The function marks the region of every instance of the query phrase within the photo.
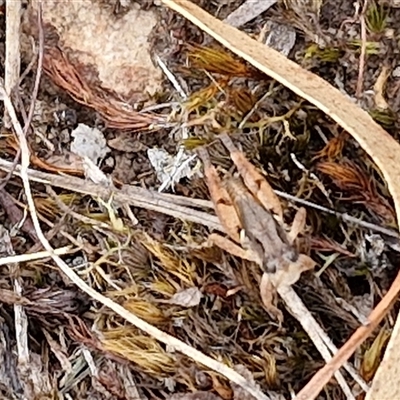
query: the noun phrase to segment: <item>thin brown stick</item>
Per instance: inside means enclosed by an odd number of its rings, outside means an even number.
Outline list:
[[[363,343],[379,324],[392,307],[398,296],[400,289],[400,271],[392,284],[389,290],[379,303],[371,313],[368,319],[368,324],[359,327],[348,340],[339,350],[330,362],[329,362],[317,372],[304,388],[298,393],[294,400],[314,400],[318,395],[326,384],[329,382],[333,375],[352,355],[358,346],[359,346]]]
[[[191,199],[181,196],[176,196],[158,193],[138,187],[125,185],[121,190],[116,188],[112,189],[106,188],[86,180],[71,176],[51,174],[36,170],[28,169],[28,175],[30,180],[50,185],[79,193],[107,199],[112,196],[116,203],[125,204],[166,214],[179,219],[197,223],[222,232],[224,231],[217,217],[208,213],[196,210],[190,207],[204,205],[209,207],[209,202],[203,201],[199,199]],[[8,171],[13,164],[0,158],[0,170]],[[14,172],[15,175],[21,176],[21,167],[18,165]]]
[[[116,190],[114,198],[118,201],[125,202],[129,205],[140,207],[167,214],[178,218],[183,217],[175,213],[171,214],[168,210],[175,205],[184,207],[184,212],[188,217],[188,221],[199,223],[212,229],[224,232],[219,222],[218,218],[207,213],[196,210],[198,208],[212,209],[213,205],[211,201],[201,199],[189,198],[172,194],[154,192],[146,189],[130,186],[126,186],[121,191],[126,193]],[[28,173],[31,180],[48,184],[80,193],[96,196],[100,196],[105,190],[82,179],[71,176],[67,176],[57,175],[35,170],[29,169]],[[400,238],[399,233],[394,230],[382,227],[330,209],[308,201],[300,199],[280,191],[274,190],[277,195],[292,202],[316,209],[329,214],[334,215],[343,220],[394,238]],[[12,166],[10,162],[0,158],[0,170],[9,172]],[[164,208],[164,206],[156,203],[161,200],[163,204],[169,204],[169,208]],[[18,166],[14,172],[16,175],[20,175],[20,170]],[[191,219],[191,214],[195,219]]]
[[[284,302],[287,309],[300,323],[318,350],[325,361],[329,362],[338,351],[338,350],[329,337],[315,319],[291,286],[278,288],[278,292]],[[344,362],[343,366],[364,391],[368,392],[369,388],[368,384],[364,381],[354,367],[347,362]],[[341,378],[335,374],[335,376],[339,383]],[[345,382],[342,382],[343,388]],[[347,397],[351,397],[348,394]]]
[[[315,203],[311,202],[307,200],[301,199],[287,193],[276,190],[274,190],[277,195],[291,202],[302,205],[306,207],[312,208],[328,214],[333,215],[342,220],[359,226],[369,230],[378,232],[391,237],[399,239],[400,235],[398,231],[380,226],[354,217],[345,213],[341,213],[334,210]]]

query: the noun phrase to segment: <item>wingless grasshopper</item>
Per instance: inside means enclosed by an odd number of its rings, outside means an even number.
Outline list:
[[[305,225],[306,213],[304,208],[299,209],[294,219],[291,229],[287,232],[284,224],[281,203],[269,184],[257,170],[236,147],[228,135],[224,133],[218,136],[229,152],[230,156],[238,171],[240,177],[230,177],[222,181],[210,160],[207,150],[203,147],[197,150],[203,163],[206,180],[216,213],[229,238],[213,233],[208,238],[207,245],[215,245],[235,256],[257,263],[263,269],[263,274],[260,285],[260,292],[263,303],[270,314],[278,319],[282,319],[282,313],[276,308],[276,291],[278,287],[285,285],[289,286],[293,284],[299,279],[302,272],[314,268],[315,263],[309,256],[299,253],[294,245],[294,241]]]

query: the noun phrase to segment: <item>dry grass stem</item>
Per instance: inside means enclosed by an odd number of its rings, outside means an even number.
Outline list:
[[[128,186],[127,185],[120,189],[115,188],[111,190],[86,180],[71,176],[56,175],[28,169],[28,175],[31,180],[37,182],[100,198],[108,199],[112,196],[116,203],[126,204],[170,215],[176,218],[196,223],[207,226],[212,229],[223,230],[216,216],[200,211],[194,209],[181,204],[187,204],[191,206],[205,206],[210,207],[211,203],[198,199],[191,199],[180,196],[176,196],[158,193],[138,187]],[[13,164],[0,158],[0,169],[8,171]],[[15,174],[21,177],[21,168],[17,166]]]
[[[7,256],[9,257],[0,257],[0,266],[4,265],[8,265],[10,263],[17,263],[26,262],[43,259],[48,258],[52,255],[47,251],[41,251],[39,252],[26,254]],[[53,250],[56,255],[62,255],[71,254],[76,251],[70,246],[66,246],[64,247]]]
[[[297,319],[309,336],[325,361],[327,362],[332,359],[332,355],[336,354],[338,350],[331,340],[308,310],[300,298],[296,293],[292,287],[280,287],[278,292],[285,304],[289,312]],[[344,363],[343,367],[365,392],[368,392],[369,388],[368,384],[362,379],[354,367],[348,363]],[[335,375],[344,392],[348,398],[354,398],[346,382],[341,374]]]
[[[6,39],[5,37],[6,44],[5,67],[5,79],[4,83],[7,94],[11,96],[13,90],[15,89],[19,82],[20,68],[20,36],[21,14],[21,0],[6,1]],[[6,110],[5,109],[4,118],[4,124],[6,128],[10,128],[12,125]]]

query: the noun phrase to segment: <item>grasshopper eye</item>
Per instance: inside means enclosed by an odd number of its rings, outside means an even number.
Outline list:
[[[264,260],[263,266],[262,266],[264,271],[267,273],[275,273],[279,267],[279,261],[275,259],[272,259],[268,260]]]
[[[291,262],[295,262],[298,260],[299,254],[296,250],[290,247],[288,247],[285,252],[284,257],[285,258],[289,261]]]

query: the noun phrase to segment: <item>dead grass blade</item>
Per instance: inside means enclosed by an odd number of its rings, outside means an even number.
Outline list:
[[[360,196],[364,191],[368,192],[372,192],[372,184],[368,178],[358,166],[350,161],[338,163],[332,162],[322,162],[317,165],[317,169],[321,172],[329,176],[338,187],[343,190],[358,193]]]
[[[351,161],[344,161],[339,163],[331,162],[322,162],[317,165],[318,170],[331,178],[335,185],[344,191],[350,194],[350,197],[345,200],[361,203],[365,205],[365,207],[376,213],[388,223],[392,225],[395,219],[394,211],[385,198],[379,194],[374,184],[374,182],[361,168]]]
[[[220,231],[224,231],[217,217],[208,213],[191,208],[198,207],[212,208],[211,203],[200,199],[191,199],[179,196],[157,193],[142,188],[125,185],[122,189],[109,189],[90,181],[71,176],[66,176],[51,174],[39,171],[28,169],[28,175],[30,180],[80,193],[90,195],[98,198],[109,199],[112,195],[117,205],[125,204],[150,210],[166,214],[176,218],[201,224]],[[12,166],[12,163],[0,158],[0,169],[8,172]],[[21,168],[17,166],[14,172],[17,175],[21,176]]]

